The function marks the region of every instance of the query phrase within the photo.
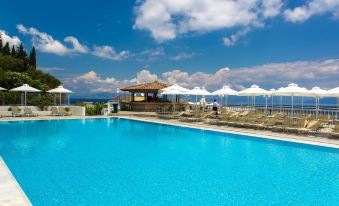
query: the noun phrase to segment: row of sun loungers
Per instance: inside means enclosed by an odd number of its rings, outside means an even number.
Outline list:
[[[10,106],[11,115],[8,116],[17,117],[35,117],[40,115],[36,113],[35,113],[30,109],[32,108],[26,107],[21,110],[20,109],[18,106],[12,106],[11,108]],[[50,115],[53,116],[68,116],[72,115],[72,113],[67,111],[66,110],[64,107],[58,107],[60,108],[54,107],[53,108],[52,106]]]
[[[248,128],[265,130],[269,130],[279,132],[301,134],[315,134],[319,133],[321,129],[325,127],[329,127],[331,122],[334,121],[330,117],[326,116],[319,116],[316,118],[309,116],[286,116],[282,113],[276,113],[270,116],[265,114],[247,110],[242,112],[236,111],[228,111],[224,112],[220,115],[215,116],[215,112],[200,112],[196,115],[194,111],[190,112],[180,112],[169,114],[159,114],[158,117],[165,119],[179,119],[179,121],[192,122],[206,121],[207,123],[215,125],[226,126],[241,127]],[[339,127],[338,123],[336,123],[330,135],[339,137]]]

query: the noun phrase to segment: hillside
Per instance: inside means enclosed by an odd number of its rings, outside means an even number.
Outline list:
[[[0,35],[0,87],[7,89],[11,89],[22,85],[26,83],[35,88],[42,90],[44,93],[41,96],[33,95],[29,103],[33,104],[37,102],[31,102],[34,101],[41,101],[42,98],[49,102],[52,102],[53,98],[48,94],[45,93],[48,90],[56,87],[60,85],[61,81],[53,76],[42,71],[37,69],[37,58],[34,46],[28,55],[22,43],[17,47],[12,46],[11,49],[8,42],[3,42],[1,38],[1,32]],[[17,104],[20,98],[19,94],[10,92],[0,92],[0,103],[5,104]]]

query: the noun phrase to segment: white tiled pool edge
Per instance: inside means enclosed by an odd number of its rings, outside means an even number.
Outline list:
[[[12,174],[2,158],[0,156],[0,205],[3,206],[30,206],[32,205],[28,198]]]

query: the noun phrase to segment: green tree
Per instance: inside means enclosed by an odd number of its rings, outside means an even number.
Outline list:
[[[35,70],[36,68],[36,54],[35,47],[33,46],[29,56],[29,63],[30,67],[34,68]]]
[[[27,54],[24,48],[22,43],[21,42],[17,50],[17,58],[21,58],[19,59],[25,60],[27,58]]]
[[[11,55],[9,43],[7,41],[6,43],[2,50],[3,55]]]
[[[25,72],[28,68],[28,63],[27,54],[24,48],[22,43],[21,42],[17,50],[17,58],[22,59],[24,62],[24,67],[23,69]]]
[[[1,68],[5,71],[15,71],[20,72],[24,71],[24,64],[23,60],[13,57],[9,55],[5,55],[7,56],[0,56],[0,68]]]
[[[17,55],[16,52],[14,45],[12,46],[11,55],[14,57]]]

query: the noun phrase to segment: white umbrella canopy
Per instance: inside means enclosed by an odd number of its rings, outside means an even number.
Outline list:
[[[194,87],[194,88],[186,93],[186,94],[191,95],[201,96],[201,95],[205,96],[207,95],[211,95],[211,93],[207,91],[204,87],[200,88],[201,87]]]
[[[300,96],[304,95],[305,96],[308,92],[308,90],[307,89],[303,87],[299,87],[298,85],[294,83],[290,83],[287,87],[283,87],[278,89],[275,93],[278,96]]]
[[[339,87],[338,87],[328,90],[329,95],[333,97],[338,97],[339,99]]]
[[[337,110],[339,107],[339,87],[334,88],[329,90],[328,91],[332,98],[333,97],[337,97]]]
[[[39,90],[30,86],[27,84],[23,84],[22,86],[15,88],[11,89],[10,91],[25,92],[41,92],[41,90]]]
[[[232,89],[228,86],[222,86],[224,87],[211,93],[213,95],[227,96],[230,95],[237,95],[238,93],[238,92]]]
[[[49,90],[49,91],[46,92],[50,93],[71,93],[73,92],[67,89],[62,86],[58,86],[57,88]]]
[[[27,84],[23,84],[22,86],[15,88],[14,88],[9,91],[20,92],[24,92],[25,96],[24,94],[24,104],[26,107],[26,101],[27,93],[30,92],[41,92],[41,90],[39,90],[30,86]]]
[[[315,97],[316,101],[316,114],[318,115],[320,100],[321,97],[325,97],[330,95],[328,91],[320,88],[321,87],[316,86],[314,87],[310,90],[309,90],[303,95],[311,97]]]
[[[253,105],[255,108],[255,97],[258,96],[265,96],[267,98],[268,95],[270,95],[270,92],[261,88],[257,85],[252,85],[251,87],[238,92],[238,96],[252,96],[253,98]],[[267,100],[266,102],[266,108],[267,106]]]
[[[238,93],[238,92],[232,89],[228,86],[222,86],[224,87],[211,93],[211,95],[215,95],[222,96],[222,97],[225,96],[226,98],[226,107],[227,105],[227,97],[233,95],[237,95]]]
[[[294,83],[290,83],[287,87],[279,88],[275,93],[276,95],[281,96],[291,96],[292,114],[293,116],[294,106],[294,96],[308,96],[310,91],[303,87],[299,87],[298,85]]]
[[[59,103],[61,106],[61,94],[68,94],[73,92],[65,88],[61,85],[56,88],[52,89],[46,92],[51,93],[58,93],[59,95]]]
[[[194,87],[194,88],[186,93],[186,94],[191,95],[195,95],[196,97],[196,116],[197,114],[197,98],[198,96],[202,96],[211,95],[211,93],[207,91],[204,87],[200,88],[201,87]]]
[[[270,92],[261,88],[257,85],[253,85],[249,88],[245,89],[238,92],[238,96],[257,96],[270,95]]]
[[[177,84],[175,84],[160,90],[160,94],[165,95],[183,95],[189,92],[190,90],[180,86]]]

